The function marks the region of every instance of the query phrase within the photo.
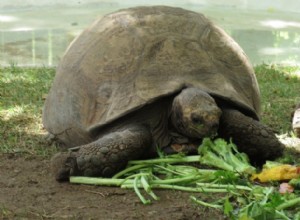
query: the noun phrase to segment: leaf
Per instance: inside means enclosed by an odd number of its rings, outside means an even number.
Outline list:
[[[272,193],[269,197],[269,202],[265,205],[268,207],[274,208],[274,211],[276,207],[285,202],[285,201],[282,195],[277,192]]]
[[[217,170],[214,175],[215,175],[215,179],[217,180],[217,183],[226,184],[237,184],[240,179],[233,171],[219,170]]]
[[[270,168],[264,168],[261,173],[257,174],[253,174],[251,178],[252,181],[256,181],[257,180],[261,182],[267,182],[276,181],[289,180],[291,179],[300,177],[300,173],[298,171],[299,168],[297,166],[293,166],[288,164],[281,164],[283,165],[274,166]]]
[[[238,219],[239,220],[255,220],[251,217],[247,216],[247,214],[245,214],[241,215]]]
[[[275,219],[275,209],[270,209],[265,207],[265,205],[262,205],[257,202],[254,202],[253,205],[249,211],[249,217],[251,217],[256,220],[262,220]]]
[[[233,208],[232,204],[230,202],[228,197],[227,197],[224,203],[224,214],[229,217],[230,217],[232,216]]]

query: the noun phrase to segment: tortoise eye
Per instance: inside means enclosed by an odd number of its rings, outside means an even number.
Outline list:
[[[192,114],[191,117],[192,122],[195,124],[201,124],[203,121],[202,117],[198,115],[194,114]]]

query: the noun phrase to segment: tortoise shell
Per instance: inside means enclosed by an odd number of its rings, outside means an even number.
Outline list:
[[[246,55],[238,44],[220,28],[207,19],[204,15],[184,9],[164,6],[156,6],[152,7],[139,7],[122,10],[107,15],[97,20],[77,37],[70,45],[59,64],[53,84],[45,103],[43,114],[43,121],[45,128],[70,147],[90,142],[91,138],[90,132],[134,111],[138,111],[142,107],[164,97],[174,94],[187,87],[197,87],[216,97],[234,105],[250,116],[257,119],[260,112],[260,94],[254,71]]]

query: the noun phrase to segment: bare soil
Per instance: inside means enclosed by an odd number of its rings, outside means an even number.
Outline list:
[[[215,210],[204,208],[192,203],[189,199],[190,193],[186,193],[169,190],[154,191],[161,199],[149,205],[143,205],[133,191],[114,187],[107,187],[84,185],[78,185],[67,183],[59,183],[55,181],[50,171],[50,160],[44,157],[38,156],[14,154],[0,154],[0,219],[103,219],[107,220],[130,219],[150,219],[165,220],[170,219],[174,220],[211,219],[224,219],[223,214]],[[203,200],[215,195],[206,195],[200,195]]]

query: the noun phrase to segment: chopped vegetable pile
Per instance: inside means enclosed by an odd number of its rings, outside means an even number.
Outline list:
[[[199,155],[191,156],[180,154],[166,156],[159,152],[159,158],[155,159],[130,161],[127,168],[110,178],[74,177],[69,178],[71,183],[117,186],[122,188],[133,189],[143,204],[148,204],[155,200],[159,200],[159,197],[155,194],[154,189],[166,189],[179,190],[194,193],[190,197],[192,202],[208,207],[222,210],[228,218],[244,220],[257,219],[300,219],[300,168],[296,166],[268,162],[260,174],[256,174],[256,169],[250,164],[246,154],[238,152],[236,146],[232,143],[228,143],[222,139],[211,140],[206,137],[203,141],[198,151]],[[201,193],[222,193],[217,201],[209,202],[201,200]]]

